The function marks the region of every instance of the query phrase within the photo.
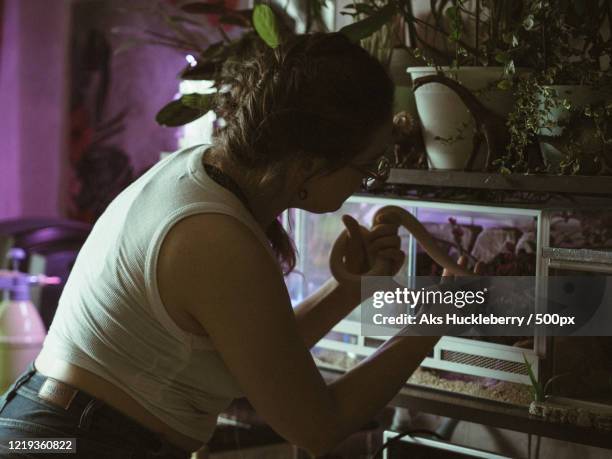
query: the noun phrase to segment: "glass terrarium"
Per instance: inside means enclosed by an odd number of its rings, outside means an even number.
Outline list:
[[[535,255],[537,251],[537,223],[538,211],[521,209],[503,209],[461,205],[450,205],[365,196],[353,196],[337,212],[320,215],[297,210],[293,212],[291,229],[299,254],[297,272],[289,276],[286,282],[295,305],[330,278],[329,254],[335,240],[344,228],[341,219],[342,214],[350,214],[366,227],[370,227],[374,215],[378,209],[386,205],[399,205],[414,214],[455,261],[462,255],[467,256],[472,267],[477,261],[483,261],[487,269],[496,274],[533,275],[538,267]],[[528,382],[522,354],[527,354],[537,371],[538,360],[533,339],[507,338],[472,339],[444,337],[413,376],[411,382],[432,385],[459,391],[462,385],[467,392],[474,392],[473,385],[485,384],[484,393],[497,393],[500,388],[491,388],[498,382],[524,388],[525,397],[529,389],[524,385]],[[321,367],[339,370],[347,370],[371,353],[383,342],[383,338],[361,336],[361,313],[358,307],[335,327],[311,352]],[[396,277],[407,280],[414,276],[439,276],[442,270],[423,250],[417,242],[404,228],[400,228],[403,249],[407,254],[406,262]]]
[[[433,202],[356,195],[350,198],[336,213],[314,214],[295,209],[286,220],[299,252],[297,271],[286,279],[294,306],[330,279],[329,256],[333,243],[344,228],[341,219],[342,214],[350,214],[364,226],[370,227],[374,215],[379,208],[390,205],[403,207],[417,217],[444,250],[456,261],[462,255],[468,258],[470,267],[481,261],[484,276],[534,276],[537,288],[545,289],[548,276],[563,275],[562,269],[576,268],[576,262],[583,272],[593,272],[593,266],[571,259],[586,246],[597,257],[606,257],[608,273],[612,272],[612,252],[608,251],[612,244],[611,225],[604,212],[598,211],[587,216],[534,208],[518,208]],[[523,405],[531,402],[530,381],[525,358],[542,381],[558,373],[571,373],[575,375],[557,379],[552,388],[553,394],[612,403],[612,338],[543,337],[531,336],[443,337],[409,380],[408,384],[419,384],[443,390]],[[361,331],[361,313],[358,307],[343,320],[311,350],[318,365],[324,368],[346,371],[368,356],[383,342],[385,338],[362,336]],[[408,279],[414,276],[440,276],[442,270],[407,231],[401,228],[402,249],[407,253],[406,262],[396,277]],[[597,219],[598,223],[588,222],[584,218]],[[594,267],[606,266],[604,260]]]

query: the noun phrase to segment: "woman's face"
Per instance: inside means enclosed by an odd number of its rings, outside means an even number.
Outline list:
[[[390,118],[382,126],[374,130],[370,144],[357,154],[349,164],[331,173],[321,172],[303,182],[302,186],[307,192],[307,198],[295,206],[314,213],[323,213],[337,211],[350,196],[361,189],[361,185],[366,175],[363,170],[370,168],[375,161],[383,155],[389,145],[393,143],[392,132],[392,119]]]

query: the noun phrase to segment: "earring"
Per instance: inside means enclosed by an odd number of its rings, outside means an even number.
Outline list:
[[[301,189],[298,193],[298,197],[300,200],[304,200],[308,197],[308,193],[306,189]]]

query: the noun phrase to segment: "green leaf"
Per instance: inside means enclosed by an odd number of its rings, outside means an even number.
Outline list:
[[[214,3],[205,3],[199,2],[186,4],[181,7],[182,10],[188,13],[195,14],[223,14],[227,12],[226,8],[223,1],[221,1]]]
[[[543,396],[543,391],[541,386],[533,372],[531,363],[529,363],[525,355],[526,354],[522,354],[524,359],[529,378],[531,382],[535,401],[543,401],[544,397]]]
[[[512,86],[512,84],[510,80],[506,79],[502,79],[497,83],[497,87],[502,90],[507,90],[511,88]]]
[[[458,11],[456,7],[452,6],[448,8],[447,8],[445,12],[445,15],[451,20],[455,20],[457,17]]]
[[[389,3],[374,14],[360,21],[348,25],[339,30],[339,32],[347,36],[352,42],[357,43],[361,40],[371,35],[390,21],[397,11],[394,3]]]
[[[256,31],[266,44],[272,48],[276,48],[281,42],[275,15],[271,8],[267,5],[263,4],[257,4],[253,11],[253,24]]]
[[[206,112],[202,113],[200,110],[184,105],[181,98],[173,101],[164,106],[157,114],[155,119],[157,123],[163,126],[172,127],[182,126],[203,116]]]
[[[373,15],[377,12],[372,6],[366,3],[359,3],[355,4],[346,5],[345,10],[351,9],[355,12],[346,12],[345,14],[355,15],[359,14],[363,14],[369,16]]]
[[[500,63],[504,64],[508,62],[509,60],[510,59],[508,54],[503,52],[500,52],[495,55],[495,60]]]
[[[199,110],[203,114],[207,113],[212,107],[213,94],[208,94],[192,93],[190,94],[185,94],[179,99],[183,105],[193,109]]]

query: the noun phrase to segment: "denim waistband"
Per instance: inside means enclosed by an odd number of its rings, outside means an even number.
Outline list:
[[[98,399],[81,390],[74,388],[77,392],[65,412],[79,422],[77,427],[89,431],[93,424],[94,429],[108,437],[125,438],[127,442],[157,453],[162,453],[169,456],[188,459],[191,454],[167,441],[163,436],[143,426],[134,420]],[[38,397],[38,392],[47,379],[52,379],[36,371],[33,362],[29,367],[11,387],[6,394],[5,404],[17,394],[30,398],[34,397],[45,403],[50,403]],[[0,403],[0,413],[2,410],[4,403]],[[72,387],[60,381],[58,381],[68,387]]]

